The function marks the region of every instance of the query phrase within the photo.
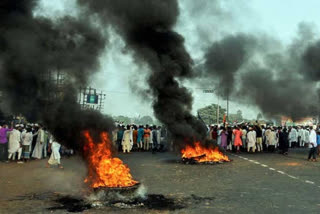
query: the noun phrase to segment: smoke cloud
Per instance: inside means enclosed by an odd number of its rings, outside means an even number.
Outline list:
[[[113,125],[112,119],[102,116],[99,112],[81,110],[77,102],[77,94],[80,86],[86,86],[88,79],[97,69],[99,55],[104,50],[107,43],[106,37],[86,19],[67,17],[60,18],[53,21],[43,17],[34,17],[33,12],[39,1],[33,0],[3,0],[0,4],[0,65],[0,89],[3,93],[4,100],[1,104],[3,109],[10,109],[10,113],[25,115],[30,121],[41,121],[53,134],[60,143],[79,150],[81,143],[81,132],[85,129],[110,131]],[[64,84],[60,85],[53,82],[58,72],[64,73]]]
[[[214,78],[218,80],[216,84],[219,88],[219,94],[225,98],[229,95],[233,101],[255,105],[261,109],[265,116],[274,117],[283,115],[298,119],[309,116],[314,116],[318,114],[318,110],[319,96],[317,84],[319,77],[320,42],[316,42],[314,38],[313,27],[305,23],[299,25],[298,35],[289,46],[284,48],[277,46],[278,42],[274,39],[259,35],[248,35],[240,34],[227,36],[219,41],[213,43],[206,51],[203,77],[207,77]]]
[[[142,64],[147,64],[151,71],[147,81],[154,99],[153,106],[155,115],[161,122],[167,126],[176,142],[182,142],[186,139],[198,138],[202,139],[205,135],[205,130],[201,122],[199,121],[190,113],[192,105],[192,97],[189,91],[184,87],[179,84],[179,80],[191,78],[194,74],[191,68],[192,61],[184,46],[184,38],[179,34],[173,30],[179,14],[178,4],[176,0],[165,0],[161,1],[153,0],[132,1],[128,0],[120,0],[116,1],[110,0],[78,0],[79,4],[87,8],[90,14],[94,14],[99,16],[105,26],[111,25],[115,30],[122,37],[126,44],[128,49],[133,51],[137,63]]]

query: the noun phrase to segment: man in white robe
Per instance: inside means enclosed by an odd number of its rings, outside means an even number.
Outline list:
[[[250,150],[250,148],[252,148],[252,152],[255,152],[256,148],[256,130],[255,132],[251,126],[249,129],[249,132],[247,134],[247,143],[248,141],[247,148],[248,153]]]
[[[61,145],[55,140],[53,136],[51,136],[49,141],[50,145],[49,144],[51,152],[51,153],[50,157],[48,161],[47,167],[54,166],[54,165],[58,165],[58,167],[62,169],[63,167],[60,160],[61,159],[60,150]]]
[[[44,132],[42,128],[43,127],[40,127],[37,133],[37,138],[35,147],[32,154],[32,157],[36,159],[41,159],[42,157],[44,145]]]
[[[21,144],[21,132],[18,130],[16,129],[20,126],[18,125],[16,125],[16,128],[15,128],[10,132],[9,137],[9,146],[8,153],[9,153],[8,157],[9,161],[12,157],[12,160],[15,160],[16,152],[18,152],[18,160],[22,159],[21,158],[22,151]]]
[[[130,153],[131,147],[132,149],[133,142],[133,138],[132,127],[131,127],[128,125],[126,130],[124,132],[122,141],[122,145],[123,153]]]
[[[296,127],[292,127],[292,128],[289,134],[289,147],[295,147],[298,141],[298,133],[296,129],[294,128]]]
[[[304,141],[305,139],[304,144],[304,145],[307,144],[309,144],[309,137],[310,133],[309,128],[306,128],[304,132],[304,138],[305,136]]]

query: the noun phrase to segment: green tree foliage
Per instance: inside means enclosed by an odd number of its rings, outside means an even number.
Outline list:
[[[216,124],[217,122],[217,106],[219,105],[213,104],[212,105],[204,107],[205,108],[198,109],[198,112],[202,119],[206,124]],[[220,106],[219,109],[219,121],[220,123],[223,121],[223,117],[225,113],[226,115],[226,109],[225,109]]]

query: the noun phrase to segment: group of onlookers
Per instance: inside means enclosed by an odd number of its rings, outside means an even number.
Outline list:
[[[50,154],[50,157],[47,164],[54,165],[59,165],[60,168],[62,168],[60,161],[60,150],[61,146],[54,138],[46,129],[46,128],[39,124],[19,124],[13,125],[12,122],[10,127],[6,124],[0,125],[0,161],[4,162],[8,162],[17,160],[17,163],[24,163],[31,159],[39,160],[45,158]]]
[[[267,127],[258,124],[254,125],[239,125],[226,127],[224,126],[219,127],[215,125],[210,125],[207,138],[213,141],[223,148],[227,151],[237,150],[235,152],[245,151],[254,153],[257,149],[258,152],[266,151],[273,152],[277,149],[279,149],[280,153],[286,155],[288,154],[288,149],[295,147],[303,147],[308,146],[310,149],[308,160],[316,161],[316,155],[320,153],[320,129],[316,126],[305,126],[281,127],[267,126]]]
[[[166,138],[166,130],[160,126],[150,125],[126,125],[119,124],[116,130],[113,131],[113,137],[114,137],[113,141],[115,145],[118,149],[118,151],[123,151],[123,153],[130,153],[131,150],[138,151],[150,151],[150,150],[154,153],[157,151],[163,151]]]

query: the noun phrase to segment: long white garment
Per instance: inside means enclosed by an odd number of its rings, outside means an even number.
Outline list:
[[[310,132],[309,142],[310,142],[308,147],[311,148],[315,147],[316,149],[317,145],[317,135],[315,131],[315,130],[312,129]]]
[[[27,132],[29,133],[24,134],[22,138],[22,145],[25,145],[30,146],[32,144],[33,136],[32,132]]]
[[[310,134],[309,130],[306,129],[304,132],[305,138],[305,143],[309,143],[309,134]]]
[[[39,129],[38,132],[38,134],[35,147],[32,155],[33,158],[40,159],[42,158],[42,153],[44,146],[44,131],[41,129]]]
[[[133,134],[131,129],[129,130],[125,130],[123,136],[122,142],[123,150],[126,150],[124,149],[128,150],[128,153],[131,149],[133,144]]]
[[[157,132],[157,140],[158,144],[161,144],[161,129],[158,129]]]
[[[271,135],[271,131],[272,130],[268,129],[264,132],[264,134],[266,138],[266,142],[267,148],[270,144],[271,146],[270,141],[272,140],[271,138],[272,136]]]
[[[268,145],[274,146],[277,147],[277,136],[275,131],[270,131],[269,135],[267,136],[269,137],[268,141]]]
[[[289,137],[290,142],[297,142],[298,140],[298,133],[296,129],[294,128],[292,128],[290,132]]]
[[[256,133],[253,129],[252,131],[249,131],[247,135],[248,147],[248,148],[253,147],[255,147],[256,141]]]
[[[219,145],[221,145],[221,136],[222,130],[220,129],[218,130],[217,143]]]
[[[60,164],[60,160],[61,158],[59,150],[60,150],[61,145],[57,142],[55,141],[53,137],[50,140],[51,147],[51,151],[52,151],[51,155],[48,161],[49,164],[52,165],[56,165]]]
[[[301,129],[299,130],[299,134],[301,137],[301,141],[303,141],[304,143],[305,139],[305,129]]]
[[[20,148],[21,136],[21,132],[15,129],[14,129],[10,132],[9,137],[9,147],[8,151],[10,155],[11,154],[18,152],[18,151]]]

